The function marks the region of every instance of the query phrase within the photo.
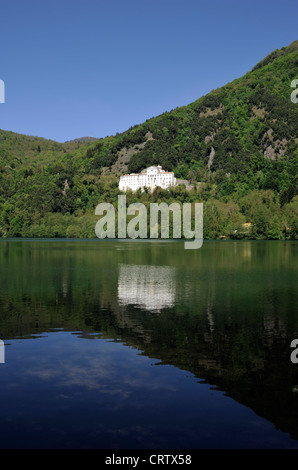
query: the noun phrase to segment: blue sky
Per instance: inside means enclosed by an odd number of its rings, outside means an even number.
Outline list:
[[[297,38],[298,1],[292,0],[136,0],[0,0],[0,32],[1,48],[0,77],[5,83],[5,104],[0,104],[0,129],[53,139],[61,142],[83,136],[103,137],[123,131],[165,111],[190,103],[212,90],[243,75],[272,50],[288,45]]]

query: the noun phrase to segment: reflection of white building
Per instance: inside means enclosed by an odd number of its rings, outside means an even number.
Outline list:
[[[135,191],[140,188],[142,189],[146,187],[153,189],[158,186],[165,189],[176,184],[176,179],[173,172],[168,172],[162,169],[160,165],[158,166],[152,166],[144,170],[139,174],[131,173],[133,174],[124,175],[120,177],[119,185],[119,189],[125,191],[128,189]]]
[[[167,266],[133,265],[120,265],[118,283],[118,300],[120,305],[135,305],[150,311],[159,311],[163,308],[173,307],[175,299],[175,268]]]

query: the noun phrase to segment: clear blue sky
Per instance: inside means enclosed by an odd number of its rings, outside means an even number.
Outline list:
[[[123,131],[152,117],[193,101],[212,90],[243,75],[272,50],[288,45],[298,37],[298,0],[52,0],[0,0],[0,30],[1,48],[0,79],[4,80],[6,88],[6,104],[0,104],[0,129],[54,139],[61,142],[83,136],[103,137]]]

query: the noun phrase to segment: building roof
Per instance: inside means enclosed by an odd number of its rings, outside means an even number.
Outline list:
[[[127,176],[134,176],[147,175],[147,170],[154,168],[155,169],[159,170],[158,173],[159,174],[173,174],[173,172],[163,170],[160,164],[156,166],[151,166],[147,168],[142,170],[140,173],[134,173],[122,175],[121,174],[120,178]]]

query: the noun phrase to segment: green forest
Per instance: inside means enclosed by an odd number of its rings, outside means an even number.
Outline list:
[[[245,75],[189,104],[154,117],[121,133],[96,140],[80,139],[70,142],[60,143],[38,137],[27,136],[4,130],[0,131],[0,237],[53,238],[95,238],[96,206],[101,202],[117,203],[119,178],[121,174],[139,172],[150,165],[159,164],[167,171],[174,171],[176,178],[187,180],[194,186],[189,191],[183,183],[168,190],[157,189],[152,192],[127,193],[127,204],[138,201],[147,204],[151,202],[204,202],[204,239],[230,238],[271,239],[294,240],[298,238],[298,201],[297,180],[298,146],[298,103],[291,102],[291,82],[298,77],[298,40],[289,46],[272,52]]]

